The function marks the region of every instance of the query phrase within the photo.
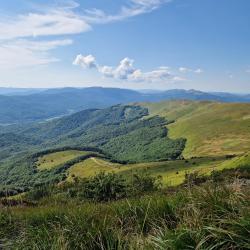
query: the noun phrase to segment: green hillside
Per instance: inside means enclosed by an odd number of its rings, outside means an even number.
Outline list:
[[[207,156],[218,156],[230,154],[241,154],[250,151],[250,104],[236,103],[199,102],[183,101],[170,101],[172,102],[147,103],[142,105],[148,108],[150,115],[158,115],[167,119],[175,119],[174,123],[168,125],[169,133],[170,138],[177,138],[182,137],[187,139],[186,147],[183,153],[185,157],[189,158],[194,156],[198,157]]]
[[[88,155],[91,152],[76,150],[64,150],[66,151],[61,151],[44,155],[38,158],[37,162],[36,163],[37,169],[41,171],[44,170],[49,170],[60,165],[76,158],[82,156]]]
[[[206,102],[188,102],[184,101],[137,105],[116,106],[101,110],[87,110],[53,121],[22,126],[7,127],[2,132],[0,172],[0,249],[40,249],[41,244],[46,249],[249,249],[249,233],[250,229],[249,204],[250,152],[249,147],[249,106],[244,104],[226,104]],[[185,159],[182,155],[184,149]]]
[[[9,190],[13,193],[26,191],[35,186],[51,183],[60,182],[66,179],[71,180],[72,176],[81,177],[87,177],[92,176],[101,171],[120,173],[126,175],[138,170],[143,172],[147,171],[154,176],[162,175],[164,184],[171,185],[180,184],[184,179],[186,173],[197,171],[203,174],[209,174],[213,169],[220,170],[239,166],[233,161],[239,158],[229,159],[230,154],[240,157],[250,151],[250,104],[179,101],[158,103],[146,103],[138,105],[118,105],[101,110],[85,110],[66,117],[47,122],[8,127],[0,133],[1,144],[0,179],[0,193]]]
[[[224,162],[219,166],[221,170],[222,169],[239,168],[250,167],[250,153],[246,153],[246,154],[236,157],[230,160]]]
[[[232,165],[230,160],[225,157],[211,158],[198,158],[190,160],[180,160],[170,161],[156,162],[144,163],[130,164],[124,165],[110,162],[101,158],[91,157],[81,162],[77,163],[70,167],[67,173],[68,177],[67,180],[72,181],[73,177],[88,178],[94,176],[103,172],[120,174],[129,177],[134,173],[147,173],[154,177],[161,176],[162,182],[165,186],[174,186],[183,183],[186,174],[196,172],[201,175],[208,175],[214,170],[218,171],[224,169],[228,169],[233,168],[238,166]]]
[[[66,117],[47,122],[28,125],[13,126],[5,130],[8,132],[0,134],[0,139],[5,139],[1,147],[0,176],[0,192],[6,189],[21,192],[38,185],[54,182],[59,182],[66,178],[65,171],[75,163],[91,156],[95,156],[100,153],[112,161],[125,163],[148,162],[171,160],[182,158],[181,154],[185,146],[185,139],[181,138],[175,139],[169,139],[166,125],[172,122],[157,116],[147,118],[148,110],[142,107],[133,105],[117,105],[106,109],[100,110],[93,109],[82,111]],[[89,151],[87,155],[81,152],[72,151],[72,150]],[[22,144],[22,138],[27,138]]]

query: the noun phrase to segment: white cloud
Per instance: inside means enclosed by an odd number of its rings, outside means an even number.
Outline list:
[[[62,35],[75,34],[87,31],[91,29],[90,25],[80,16],[76,14],[70,9],[60,9],[52,9],[45,13],[29,13],[25,15],[20,15],[16,18],[9,18],[9,20],[4,19],[0,21],[0,40],[5,40],[9,39],[30,37],[49,36]]]
[[[185,67],[180,67],[179,70],[179,72],[186,74],[184,73],[193,73],[200,74],[204,72],[203,70],[199,68],[197,69],[193,69]]]
[[[49,53],[53,49],[55,49],[59,46],[71,45],[73,41],[69,39],[58,40],[52,37],[62,35],[67,36],[75,34],[79,34],[91,30],[94,23],[105,23],[118,21],[152,11],[158,8],[163,4],[172,0],[128,0],[126,5],[121,6],[120,10],[115,14],[110,15],[100,10],[94,9],[90,10],[86,10],[81,13],[75,9],[80,6],[77,1],[71,0],[64,0],[53,6],[37,6],[35,11],[21,15],[5,17],[0,17],[0,68],[23,67],[35,65],[47,64],[53,62],[60,61]],[[109,67],[99,68],[99,71],[108,76],[115,74],[117,78],[126,78],[128,73],[132,71],[131,66],[133,63],[126,60],[120,63],[122,64],[114,71]],[[86,58],[78,57],[75,64],[78,64],[77,60],[81,61],[82,66],[91,67],[95,67],[94,63],[95,59],[90,57]],[[40,41],[41,37],[46,37],[47,41]]]
[[[0,20],[0,40],[30,37],[64,35],[77,34],[91,30],[91,24],[96,23],[107,23],[113,21],[117,21],[150,12],[158,8],[163,4],[172,0],[130,0],[127,5],[121,6],[120,12],[119,10],[117,14],[110,15],[98,9],[94,9],[84,10],[85,14],[79,14],[74,10],[80,5],[74,1],[69,1],[63,6],[55,6],[48,8],[40,9],[35,12],[28,13],[24,15],[19,15],[16,17],[5,17]]]
[[[194,74],[195,73],[199,74],[204,72],[204,70],[203,70],[199,68],[199,69],[194,70]]]
[[[66,40],[42,41],[31,41],[22,39],[22,40],[11,41],[0,45],[0,69],[6,69],[31,66],[48,64],[50,63],[60,61],[58,59],[49,55],[48,51],[52,50],[59,46],[64,46],[72,44],[73,41],[68,39]]]
[[[134,60],[130,59],[126,57],[127,58],[122,59],[116,69],[113,72],[115,78],[122,79],[128,79],[129,76],[133,74],[135,70],[133,66]]]
[[[83,67],[84,68],[95,68],[97,67],[95,59],[95,57],[91,55],[85,56],[84,56],[80,54],[78,55],[77,55],[73,63],[75,65],[79,65]]]
[[[59,46],[65,46],[70,45],[74,42],[70,39],[59,40],[43,41],[32,41],[23,39],[19,39],[14,42],[6,43],[7,44],[11,45],[9,46],[14,46],[29,49],[33,51],[46,51],[54,49],[58,47]]]
[[[134,66],[134,60],[127,57],[120,61],[120,62],[116,67],[106,66],[99,65],[96,61],[95,57],[92,55],[83,56],[78,54],[73,62],[74,65],[78,65],[83,67],[84,69],[89,68],[89,69],[94,68],[100,73],[104,76],[116,79],[140,82],[160,82],[165,81],[172,82],[181,81],[185,80],[185,79],[175,75],[171,73],[168,67],[163,66],[148,72],[144,72],[140,69],[136,69]]]
[[[96,9],[90,9],[85,11],[85,14],[84,19],[90,23],[106,23],[124,20],[125,19],[136,16],[146,13],[152,12],[154,10],[158,8],[163,4],[171,2],[173,0],[130,0],[127,5],[125,5],[121,6],[120,10],[118,13],[114,14],[108,14],[103,11],[104,10]]]
[[[141,70],[136,70],[130,77],[131,80],[140,81],[151,82],[160,81],[169,80],[173,80],[174,78],[174,77],[167,69],[163,69],[159,68],[148,72],[143,73]]]
[[[24,15],[19,15],[16,17],[0,18],[0,69],[23,67],[48,64],[50,63],[59,61],[59,59],[51,55],[50,51],[59,47],[69,45],[74,42],[70,39],[50,39],[51,36],[75,34],[87,31],[92,27],[80,16],[74,13],[73,9],[78,6],[74,1],[70,1],[63,6],[55,6],[48,8],[42,8],[32,13],[28,13]],[[46,41],[37,38],[43,36],[48,36]]]
[[[181,73],[186,73],[191,71],[191,69],[183,67],[180,67],[179,70]]]

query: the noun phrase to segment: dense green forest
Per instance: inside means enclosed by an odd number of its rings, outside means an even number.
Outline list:
[[[15,193],[25,191],[32,187],[43,183],[58,182],[65,178],[65,170],[75,163],[84,159],[100,153],[105,157],[113,161],[124,163],[144,162],[175,159],[180,158],[185,145],[185,139],[179,139],[173,140],[167,137],[168,132],[166,125],[173,122],[157,116],[147,118],[148,110],[139,106],[119,105],[100,110],[95,109],[87,110],[62,118],[47,122],[15,126],[11,126],[6,129],[5,133],[0,134],[1,147],[0,184],[2,195],[7,192]],[[90,149],[90,154],[65,163],[50,170],[38,171],[35,164],[40,152],[47,149],[52,150],[62,150],[62,148],[75,148],[83,150]]]

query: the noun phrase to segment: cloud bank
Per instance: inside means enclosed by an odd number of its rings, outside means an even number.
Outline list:
[[[165,67],[160,67],[151,71],[145,72],[144,73],[141,69],[137,69],[134,65],[134,60],[127,57],[121,60],[118,65],[114,67],[105,65],[99,65],[93,55],[89,55],[85,56],[81,54],[76,56],[74,62],[73,60],[73,65],[77,65],[82,67],[85,69],[95,69],[101,74],[106,77],[112,78],[120,80],[125,80],[139,82],[159,82],[163,81],[174,82],[181,81],[185,80],[185,79],[175,75],[171,73],[169,68],[164,66]]]

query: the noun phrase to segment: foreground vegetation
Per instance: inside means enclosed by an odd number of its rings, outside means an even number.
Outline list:
[[[2,208],[0,208],[0,247],[8,249],[119,249],[250,249],[249,235],[250,231],[250,188],[248,183],[250,176],[249,168],[245,167],[236,171],[229,170],[222,172],[214,172],[210,178],[195,174],[187,175],[183,185],[174,189],[160,189],[158,181],[145,175],[139,176],[129,183],[119,176],[110,174],[102,174],[82,182],[68,183],[64,185],[45,189],[41,191],[35,190],[22,198],[16,205],[14,200],[2,200]]]

